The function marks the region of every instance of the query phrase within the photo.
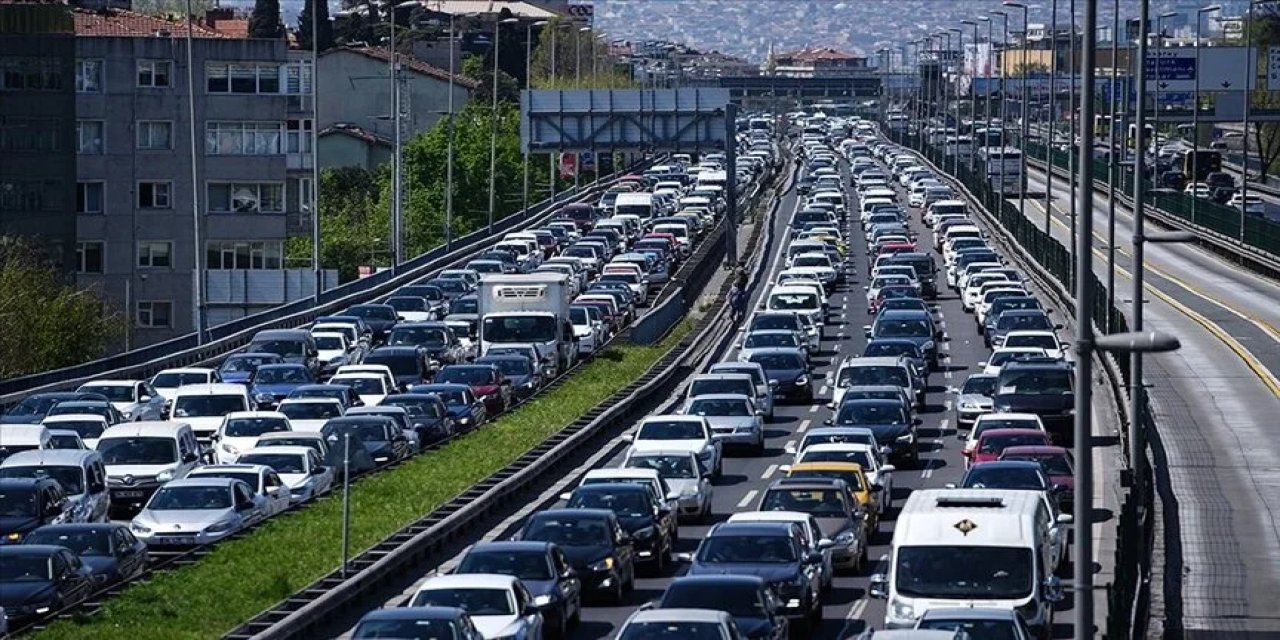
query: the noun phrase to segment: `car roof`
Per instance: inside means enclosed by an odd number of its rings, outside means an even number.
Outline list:
[[[681,608],[662,608],[656,609],[640,610],[630,616],[627,622],[636,624],[649,623],[678,622],[711,623],[727,624],[733,619],[728,613],[720,610]]]
[[[187,385],[179,387],[176,393],[178,396],[199,395],[248,395],[248,390],[244,385],[232,383],[205,383],[201,384]],[[259,368],[271,366],[277,366],[283,363],[262,364]]]
[[[479,588],[513,590],[519,582],[518,578],[510,575],[496,574],[447,574],[430,576],[424,580],[418,585],[417,590],[461,588]]]
[[[671,586],[686,586],[705,585],[713,587],[717,585],[736,586],[753,586],[759,588],[763,587],[767,584],[760,576],[737,574],[722,574],[718,575],[711,575],[681,576],[672,581]]]
[[[930,608],[922,615],[922,619],[953,619],[976,620],[1011,621],[1016,619],[1017,613],[1013,610],[988,607],[939,607],[937,608]]]
[[[1002,428],[998,429],[992,429],[984,431],[980,434],[979,439],[999,437],[1005,437],[1025,435],[1046,436],[1045,432],[1036,429],[1016,428]]]
[[[277,411],[241,411],[228,413],[224,417],[227,419],[271,418],[287,420],[288,417]]]
[[[0,468],[31,465],[38,466],[61,466],[65,465],[78,466],[89,460],[102,458],[96,450],[76,449],[38,449],[17,452],[0,462]]]
[[[240,481],[232,478],[216,477],[203,477],[195,478],[187,477],[182,479],[172,480],[163,486],[167,488],[196,487],[230,487],[235,483]]]
[[[305,456],[310,452],[316,451],[309,447],[297,445],[288,445],[290,446],[268,447],[256,447],[243,451],[240,455],[241,457],[253,453],[270,454],[301,455]],[[248,466],[258,466],[256,465],[245,465]],[[288,432],[281,432],[287,434]]]
[[[614,518],[614,512],[604,509],[582,508],[561,508],[559,509],[548,509],[536,512],[530,516],[530,520],[540,518],[584,519],[597,520],[608,520]]]
[[[730,400],[741,401],[750,400],[751,398],[744,394],[722,393],[716,393],[712,394],[701,394],[691,397],[690,401],[702,399],[709,400]]]
[[[436,606],[426,607],[392,607],[372,610],[362,617],[360,621],[371,620],[416,620],[421,619],[444,620],[457,620],[466,615],[465,611],[459,608]]]
[[[1039,462],[1033,461],[1011,460],[998,460],[992,461],[980,462],[973,465],[969,471],[976,469],[1014,469],[1043,470],[1043,468]]]
[[[727,521],[715,525],[706,533],[705,537],[709,538],[719,535],[777,536],[782,535],[788,535],[790,531],[789,523],[781,522],[735,522]]]
[[[106,422],[106,418],[102,415],[89,413],[73,413],[71,414],[63,414],[48,416],[41,421],[41,424],[47,427],[53,424],[83,421],[95,421]],[[5,425],[6,429],[17,425]]]
[[[1008,447],[1002,451],[1002,455],[1007,455],[1011,454],[1016,455],[1068,455],[1071,453],[1065,447],[1050,445],[1018,445],[1020,446]]]
[[[132,386],[143,381],[139,379],[95,379],[80,385],[82,387],[90,385],[109,386]]]
[[[176,421],[137,421],[112,425],[101,434],[100,439],[104,439],[116,437],[164,437],[168,438],[175,437],[182,427],[190,428],[187,423]]]
[[[467,553],[486,551],[502,552],[515,551],[540,551],[544,552],[555,546],[553,542],[522,540],[517,541],[503,540],[497,540],[493,541],[482,541],[472,546]]]
[[[841,368],[848,367],[875,366],[902,366],[904,363],[901,356],[875,356],[871,357],[865,356],[847,358],[840,366]]]
[[[660,478],[658,471],[654,469],[626,467],[616,467],[618,468],[595,469],[589,471],[585,474],[584,479],[597,478],[633,478],[639,476],[649,477],[656,480]],[[639,455],[652,455],[661,454],[663,450],[646,450]],[[694,454],[686,450],[671,451],[671,453],[677,455]]]

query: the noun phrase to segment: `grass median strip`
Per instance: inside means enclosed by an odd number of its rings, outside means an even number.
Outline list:
[[[223,544],[195,565],[158,574],[147,584],[136,585],[106,604],[96,615],[58,622],[35,636],[41,640],[71,639],[170,640],[216,638],[338,567],[340,556],[341,501],[336,493],[303,511],[266,524],[243,539]],[[505,466],[643,374],[692,329],[692,323],[685,320],[660,344],[649,346],[626,345],[610,348],[564,385],[471,434],[432,453],[418,457],[393,470],[367,478],[352,487],[351,549],[358,550],[369,548]]]

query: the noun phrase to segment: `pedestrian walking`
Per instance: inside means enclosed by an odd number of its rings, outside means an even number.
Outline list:
[[[746,293],[744,289],[735,284],[731,289],[728,296],[728,300],[731,310],[731,314],[732,322],[736,325],[742,318],[745,311],[746,301]]]

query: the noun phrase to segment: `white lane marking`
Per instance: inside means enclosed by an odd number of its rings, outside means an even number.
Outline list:
[[[953,376],[951,371],[947,370],[949,371],[944,372],[944,378],[947,379],[952,379]]]
[[[815,405],[817,404],[811,406],[809,412],[812,413],[817,413],[819,409],[819,405]]]
[[[739,508],[747,508],[754,499],[758,492],[757,490],[753,489],[748,491],[744,497],[740,501],[737,506]]]
[[[841,350],[841,346],[843,346],[839,343],[834,344],[834,350],[835,352],[839,352]]]
[[[764,471],[761,475],[761,479],[768,479],[776,472],[778,468],[778,464],[770,464]]]
[[[808,419],[803,419],[800,423],[797,429],[797,433],[804,433],[809,427],[812,422]]]
[[[790,449],[794,447],[797,441],[793,440],[788,440],[784,445],[784,450]]]
[[[822,385],[819,389],[819,395],[825,395],[827,394],[829,390],[829,386],[827,385]]]
[[[948,398],[944,403],[944,410],[948,410],[948,411],[952,409],[952,401]]]
[[[860,617],[865,611],[867,604],[867,600],[864,598],[854,602],[847,615],[846,619],[851,621],[860,619]]]

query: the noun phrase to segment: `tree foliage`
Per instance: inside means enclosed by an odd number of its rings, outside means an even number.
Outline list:
[[[1252,42],[1259,53],[1258,58],[1259,64],[1267,64],[1266,52],[1273,46],[1280,45],[1280,8],[1272,4],[1261,3],[1253,7],[1253,23],[1245,27],[1250,30]],[[1252,148],[1259,155],[1261,180],[1265,181],[1274,164],[1280,157],[1280,122],[1262,122],[1254,120],[1250,123],[1253,137]],[[1262,78],[1256,69],[1253,75],[1260,89],[1250,92],[1251,108],[1262,109],[1280,109],[1280,95],[1265,90]],[[1251,132],[1245,131],[1246,137]]]
[[[462,60],[461,75],[477,81],[480,85],[472,94],[472,101],[491,106],[493,93],[493,66],[492,59],[474,55],[465,55]],[[520,88],[518,80],[499,68],[498,73],[498,98],[500,102],[519,104]]]
[[[119,314],[108,309],[92,291],[78,288],[63,279],[60,272],[41,261],[36,251],[26,241],[4,236],[0,241],[0,324],[5,330],[0,332],[0,379],[69,366],[104,356],[111,345],[122,338],[126,323]]]
[[[322,170],[320,181],[321,213],[320,222],[321,248],[321,265],[327,269],[337,269],[342,282],[356,278],[360,265],[389,265],[389,207],[383,196],[382,183],[389,183],[389,167],[383,167],[375,172],[352,166]],[[287,249],[289,264],[310,264],[311,249],[309,236],[291,237]]]
[[[248,28],[249,38],[278,39],[285,37],[285,30],[281,18],[279,0],[256,0],[250,18]]]
[[[636,86],[629,73],[614,66],[605,44],[600,44],[594,30],[583,31],[574,23],[564,18],[553,18],[539,31],[531,62],[532,86],[539,89],[600,88],[630,88]]]
[[[333,47],[335,41],[334,28],[329,16],[327,0],[305,0],[302,11],[299,15],[297,35],[300,47],[305,50],[313,49],[311,29],[312,25],[312,10],[316,11],[315,19],[318,33],[319,51],[323,51]]]

